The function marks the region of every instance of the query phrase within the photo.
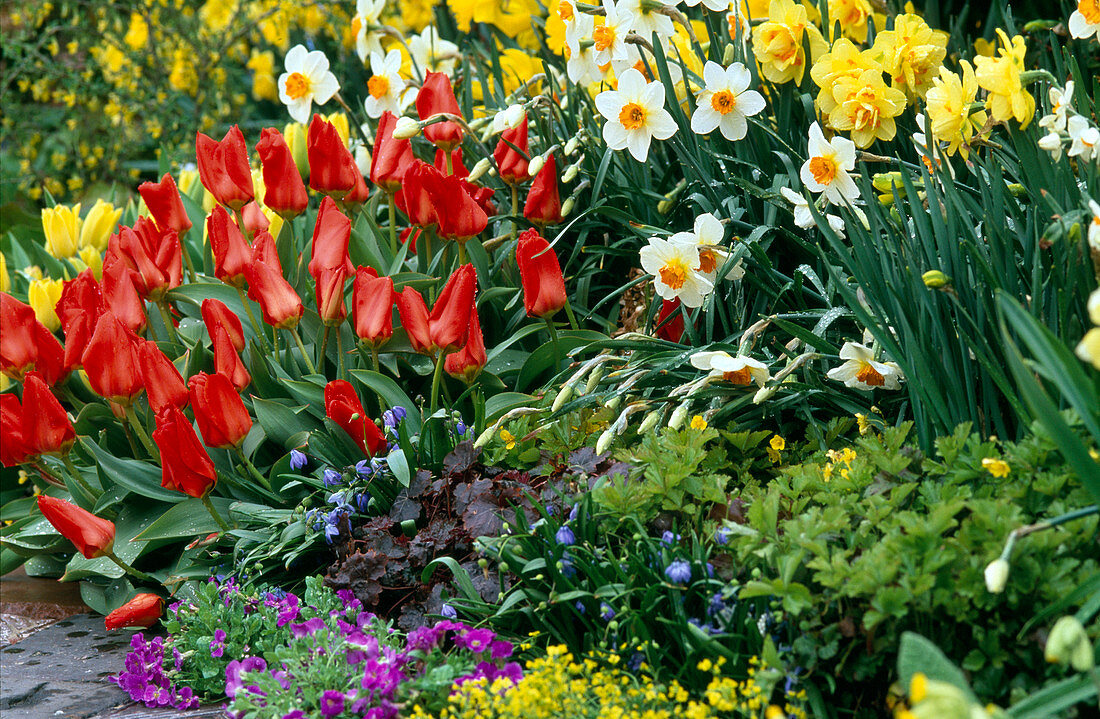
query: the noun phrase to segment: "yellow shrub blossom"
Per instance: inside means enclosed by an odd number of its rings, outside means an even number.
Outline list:
[[[55,309],[56,303],[60,298],[63,287],[63,279],[39,279],[30,283],[28,291],[28,303],[34,310],[37,319],[53,333],[61,327],[60,320]]]
[[[253,51],[246,65],[253,73],[252,96],[258,100],[269,100],[276,103],[279,99],[279,95],[275,75],[275,59],[272,51],[254,51]]]
[[[63,205],[57,205],[52,208],[42,208],[41,213],[43,228],[46,239],[45,248],[48,253],[57,258],[68,258],[76,254],[81,231],[80,203],[71,207]]]
[[[149,36],[149,29],[144,17],[139,13],[135,12],[130,15],[129,27],[126,34],[123,39],[124,43],[132,50],[140,50],[146,46]]]
[[[906,108],[905,94],[886,85],[879,69],[870,69],[862,72],[858,77],[842,76],[833,84],[832,99],[837,103],[828,116],[828,125],[837,131],[850,131],[852,140],[858,148],[866,148],[876,139],[890,140],[896,135],[895,118]]]
[[[910,100],[924,97],[944,60],[948,35],[942,31],[932,30],[918,15],[904,14],[896,17],[893,30],[881,32],[876,37],[872,50],[891,80],[892,86],[905,92]]]
[[[752,36],[753,42],[752,48],[763,74],[769,81],[779,84],[793,80],[800,83],[804,75],[808,60],[805,56],[804,40],[808,40],[811,54],[810,63],[827,50],[827,45],[818,29],[810,24],[805,7],[790,0],[773,0],[769,6],[768,21],[754,28]]]
[[[1012,118],[1021,124],[1021,129],[1026,128],[1034,116],[1036,107],[1035,99],[1024,87],[1021,76],[1024,71],[1024,57],[1026,53],[1026,45],[1024,40],[1019,34],[1010,40],[1005,32],[998,27],[997,32],[1003,44],[998,58],[976,57],[974,61],[978,86],[990,92],[986,104],[994,120],[1004,122]]]
[[[976,130],[980,130],[986,121],[986,113],[982,111],[971,114],[970,107],[975,100],[978,86],[974,71],[969,62],[962,60],[962,77],[941,67],[938,78],[933,78],[932,85],[926,95],[926,114],[931,123],[931,132],[935,139],[948,143],[947,154],[951,155],[960,150],[964,158],[968,155],[967,145],[971,140]]]

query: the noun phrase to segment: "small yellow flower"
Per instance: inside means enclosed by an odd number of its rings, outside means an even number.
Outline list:
[[[860,412],[855,415],[857,422],[859,431],[861,436],[866,434],[870,431],[871,427],[868,417]]]
[[[1007,476],[1010,472],[1010,466],[1002,460],[987,457],[982,459],[982,465],[992,476],[1000,478]]]
[[[910,698],[913,703],[918,703],[924,700],[927,695],[927,677],[922,673],[918,672],[913,675],[911,679],[909,692]]]
[[[48,253],[57,258],[67,258],[76,254],[79,238],[81,233],[80,204],[71,207],[63,205],[57,205],[52,208],[42,208],[41,213],[43,228],[46,238],[46,249]]]
[[[28,304],[34,309],[37,319],[53,333],[60,328],[60,321],[55,309],[56,303],[60,298],[63,287],[63,280],[40,279],[31,283],[28,290]]]
[[[703,417],[699,415],[692,416],[690,423],[690,428],[696,430],[704,430],[708,427],[708,423]]]
[[[500,438],[505,443],[505,447],[508,451],[514,449],[516,445],[516,439],[514,435],[507,430],[502,429],[500,432]]]
[[[781,451],[785,450],[786,444],[784,438],[777,434],[773,436],[769,442],[770,447],[776,451]]]

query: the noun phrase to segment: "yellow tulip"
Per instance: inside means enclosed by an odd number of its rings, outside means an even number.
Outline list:
[[[122,214],[122,208],[116,209],[113,205],[100,199],[96,201],[84,219],[80,235],[80,248],[93,248],[98,252],[102,252],[107,248],[110,237],[116,229]]]
[[[79,252],[77,257],[71,260],[79,273],[85,269],[91,269],[94,277],[98,281],[102,280],[103,266],[102,255],[93,247],[84,247]]]
[[[350,131],[348,118],[343,112],[335,112],[323,118],[335,127],[345,146],[348,145]]]
[[[283,134],[299,172],[304,180],[309,177],[309,165],[307,151],[306,127],[300,123],[288,123],[285,128]]]
[[[81,230],[80,203],[72,207],[57,205],[52,208],[42,208],[41,213],[43,228],[46,238],[46,250],[53,256],[59,258],[67,258],[76,254]]]
[[[52,332],[60,328],[60,321],[55,309],[56,303],[60,298],[63,287],[63,280],[42,279],[31,282],[28,292],[28,304],[34,309],[37,319]]]
[[[9,275],[7,269],[6,257],[0,252],[0,292],[9,292],[11,284]]]

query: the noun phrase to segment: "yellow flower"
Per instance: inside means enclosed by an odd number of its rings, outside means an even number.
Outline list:
[[[978,85],[989,92],[986,105],[995,121],[1004,122],[1012,118],[1019,122],[1022,129],[1027,127],[1035,113],[1035,99],[1023,86],[1021,76],[1025,69],[1024,62],[1027,47],[1024,40],[1019,34],[1010,40],[1004,31],[998,27],[997,32],[1004,46],[999,50],[1000,58],[975,57],[976,78]]]
[[[925,96],[945,57],[948,35],[942,31],[932,30],[918,15],[904,14],[895,18],[894,29],[877,34],[872,51],[879,59],[885,72],[890,76],[893,87],[903,90],[910,100]]]
[[[857,421],[858,429],[861,436],[866,434],[871,430],[871,425],[867,416],[861,413],[857,413],[855,417]]]
[[[949,143],[946,152],[950,156],[959,150],[965,158],[968,153],[967,147],[976,130],[980,130],[986,122],[986,113],[982,111],[971,114],[970,107],[976,97],[978,86],[973,67],[965,60],[961,60],[962,77],[941,67],[938,78],[934,78],[926,96],[926,114],[931,123],[932,135],[938,140]]]
[[[769,447],[778,452],[785,450],[786,443],[784,438],[777,434],[773,436],[769,442]]]
[[[347,116],[342,112],[337,111],[322,118],[333,125],[345,146],[348,145],[350,133],[349,122]]]
[[[896,134],[895,117],[901,114],[906,105],[905,94],[900,91],[886,86],[879,69],[864,70],[858,77],[840,76],[833,86],[832,95],[837,104],[829,114],[828,125],[835,130],[851,132],[851,139],[858,148],[866,148],[876,139],[891,140]]]
[[[266,99],[274,102],[279,100],[278,90],[274,74],[275,61],[274,54],[270,51],[259,52],[254,50],[247,63],[247,67],[253,71],[252,95],[255,99],[260,100]]]
[[[820,90],[816,101],[819,109],[823,114],[828,115],[837,107],[838,103],[834,98],[832,90],[837,80],[842,77],[859,78],[865,70],[877,70],[881,75],[882,67],[875,59],[870,50],[861,51],[852,41],[846,38],[840,38],[834,42],[828,53],[821,55],[811,68],[811,77]]]
[[[56,303],[60,298],[63,287],[63,280],[40,279],[31,283],[28,290],[28,304],[34,309],[37,319],[53,333],[60,328],[60,321],[55,309]]]
[[[690,428],[694,430],[704,430],[708,427],[708,423],[701,415],[696,415],[691,418],[690,424]]]
[[[6,256],[0,253],[0,292],[10,292],[11,282],[7,267]]]
[[[505,443],[505,447],[508,451],[514,449],[516,445],[516,438],[507,430],[502,429],[500,432],[500,438]]]
[[[149,35],[149,29],[144,17],[139,13],[135,12],[130,15],[130,21],[128,29],[122,41],[134,51],[140,50],[146,46]]]
[[[80,249],[77,256],[70,260],[79,272],[85,269],[91,269],[93,275],[98,282],[102,279],[103,267],[103,259],[99,252],[93,247],[88,246]]]
[[[80,204],[70,207],[62,205],[57,205],[52,208],[42,208],[41,213],[43,227],[46,238],[46,249],[48,253],[57,258],[67,258],[73,256],[76,252],[81,231]]]
[[[885,17],[880,14],[873,18],[872,8],[868,0],[829,0],[828,4],[829,34],[832,39],[834,23],[839,22],[843,35],[857,42],[863,43],[867,38],[869,21],[880,20],[876,25],[882,27]]]
[[[80,233],[80,248],[93,248],[98,252],[102,252],[107,248],[110,236],[114,233],[123,212],[121,208],[117,209],[111,204],[98,199],[83,220],[83,226]]]
[[[1007,476],[1010,472],[1010,466],[1002,460],[987,457],[982,459],[982,465],[992,476],[1000,478]]]
[[[227,27],[237,12],[237,0],[207,0],[200,10],[200,19],[208,30],[213,34],[219,33]]]
[[[303,180],[309,177],[309,164],[307,150],[307,138],[305,125],[293,122],[286,125],[283,133],[289,149]]]
[[[790,0],[772,0],[769,7],[768,20],[753,29],[753,52],[759,63],[762,74],[771,82],[779,84],[793,80],[800,83],[805,73],[807,62],[803,42],[808,39],[812,61],[827,50],[827,45],[817,28],[810,25],[805,7]]]

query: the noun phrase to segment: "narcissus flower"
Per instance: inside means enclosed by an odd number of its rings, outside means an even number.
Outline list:
[[[759,63],[762,74],[771,82],[779,84],[794,80],[797,84],[801,82],[807,66],[804,45],[808,39],[812,62],[827,49],[827,44],[818,29],[810,24],[805,6],[792,0],[772,0],[767,14],[768,20],[752,29],[753,52]]]
[[[380,52],[372,54],[370,60],[372,74],[367,83],[368,96],[364,99],[364,107],[368,117],[377,118],[387,111],[398,115],[404,109],[402,99],[407,83],[400,77],[401,55],[399,50],[393,49],[383,56]]]
[[[620,76],[617,89],[602,92],[594,98],[597,108],[607,121],[603,128],[603,139],[612,150],[628,149],[631,155],[640,162],[646,161],[652,137],[663,141],[675,134],[677,127],[669,112],[663,108],[665,91],[663,83],[656,81],[648,83],[638,70],[632,68],[627,70]]]
[[[108,614],[105,618],[105,627],[108,631],[128,627],[137,627],[146,628],[150,627],[158,621],[162,615],[164,603],[163,599],[156,594],[148,593],[139,593],[130,601]]]
[[[1087,39],[1094,36],[1100,37],[1100,0],[1078,0],[1077,9],[1069,16],[1068,29],[1073,37],[1079,39]]]
[[[960,62],[962,77],[941,67],[938,77],[932,79],[932,86],[926,93],[926,110],[933,136],[938,140],[948,143],[947,154],[952,155],[958,150],[965,158],[968,153],[967,146],[976,131],[980,131],[986,121],[986,113],[982,111],[971,114],[970,105],[975,101],[978,85],[973,68],[965,59]]]
[[[624,8],[616,5],[612,0],[603,0],[604,15],[602,19],[597,19],[591,30],[592,34],[591,38],[595,52],[594,59],[597,65],[602,66],[615,62],[626,61],[628,54],[628,47],[625,42],[626,37],[633,27],[634,15]]]
[[[839,355],[845,362],[841,365],[828,371],[827,376],[831,379],[844,382],[847,387],[869,390],[875,388],[893,390],[900,389],[900,382],[905,379],[900,367],[895,362],[879,362],[874,359],[874,352],[862,344],[846,342],[841,349]]]
[[[800,171],[800,178],[811,192],[820,192],[831,204],[840,205],[850,203],[858,198],[859,190],[849,172],[854,170],[856,153],[855,144],[850,140],[838,136],[827,142],[819,125],[815,122],[810,128],[808,146],[809,159],[804,163]]]
[[[295,121],[303,124],[309,122],[312,112],[312,104],[325,105],[340,89],[337,78],[329,69],[329,62],[323,51],[308,51],[303,45],[297,45],[288,50],[284,63],[286,70],[278,79],[278,84],[280,100],[287,105],[289,113]]]
[[[884,71],[889,75],[893,87],[904,91],[910,99],[924,97],[944,60],[948,38],[947,33],[931,29],[920,16],[912,14],[903,14],[895,17],[893,29],[876,34],[872,52],[879,57]]]
[[[883,80],[881,71],[877,68],[863,71],[858,77],[846,75],[837,78],[833,85],[832,96],[836,103],[828,117],[828,125],[838,131],[850,131],[852,140],[858,148],[866,148],[876,139],[891,140],[896,134],[895,118],[905,109],[906,100],[903,92],[887,86]]]
[[[110,521],[99,517],[67,501],[44,495],[38,495],[37,505],[41,513],[60,534],[70,541],[85,558],[90,559],[107,555],[112,551],[116,530],[115,525]]]
[[[974,60],[977,84],[990,93],[985,103],[995,121],[1005,122],[1013,117],[1025,129],[1035,114],[1035,99],[1025,88],[1022,81],[1022,74],[1025,70],[1024,57],[1026,53],[1026,44],[1023,38],[1018,35],[1010,39],[1002,29],[998,28],[997,32],[1003,44],[998,57],[994,58],[978,56]]]
[[[640,250],[640,261],[643,270],[652,275],[657,294],[664,299],[679,299],[686,307],[699,307],[713,288],[712,283],[696,270],[700,265],[699,249],[697,244],[670,241],[662,238],[651,237],[647,246]]]
[[[715,350],[698,352],[692,355],[690,359],[691,364],[696,368],[709,371],[709,376],[715,379],[723,380],[739,386],[745,386],[754,382],[762,388],[771,376],[765,364],[751,357],[743,355],[732,356],[724,351]]]
[[[713,284],[720,266],[728,256],[728,252],[721,248],[724,232],[721,222],[712,213],[703,213],[696,218],[691,232],[677,232],[669,238],[669,242],[693,244],[698,248],[699,258],[699,265],[693,269]],[[739,262],[725,274],[725,279],[738,280],[745,276]]]
[[[357,54],[364,63],[374,53],[382,54],[381,39],[383,35],[380,19],[386,5],[386,0],[357,0],[356,7],[356,14],[352,20],[352,31],[355,36]]]
[[[806,229],[816,226],[816,222],[809,206],[809,201],[802,195],[795,192],[789,188],[784,187],[779,189],[783,197],[792,204],[793,219],[797,226]],[[832,229],[839,235],[844,236],[845,223],[840,217],[830,214],[825,214],[824,218]]]
[[[696,97],[697,107],[691,118],[691,129],[698,134],[706,134],[718,129],[727,140],[736,141],[744,138],[747,132],[747,117],[761,112],[765,107],[764,99],[757,91],[748,89],[752,79],[749,70],[740,63],[735,63],[724,69],[717,63],[708,60],[703,70],[705,87]]]
[[[453,70],[459,53],[458,46],[451,42],[440,37],[438,32],[434,26],[429,25],[418,35],[414,35],[408,38],[408,47],[412,60],[421,71],[429,71],[443,73],[448,73]]]

